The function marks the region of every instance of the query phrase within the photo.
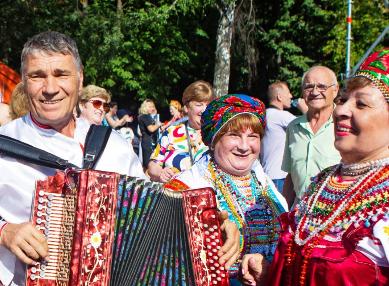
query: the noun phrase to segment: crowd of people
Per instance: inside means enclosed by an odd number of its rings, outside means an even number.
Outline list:
[[[297,117],[288,111],[293,97],[286,82],[278,81],[268,86],[268,108],[257,98],[242,94],[229,94],[216,98],[210,83],[200,80],[193,82],[183,92],[181,101],[173,100],[169,103],[170,119],[161,123],[154,101],[147,99],[140,106],[138,116],[126,110],[120,110],[106,89],[93,85],[83,86],[82,64],[75,42],[65,35],[55,32],[45,32],[32,37],[24,46],[21,57],[22,82],[15,88],[8,123],[0,128],[0,133],[47,151],[82,167],[83,147],[90,124],[110,126],[114,129],[96,166],[97,170],[110,171],[162,183],[165,190],[175,192],[206,187],[214,188],[225,238],[224,246],[218,251],[219,263],[229,269],[230,285],[389,285],[389,48],[373,53],[341,89],[336,75],[330,68],[319,65],[311,67],[302,75],[301,92],[296,104],[302,115]],[[50,256],[45,236],[29,222],[32,195],[36,181],[54,174],[55,170],[1,155],[0,166],[3,174],[0,179],[0,285],[24,285],[25,264],[31,265]]]

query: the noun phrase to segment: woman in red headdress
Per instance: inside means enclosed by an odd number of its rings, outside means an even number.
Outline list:
[[[335,145],[342,157],[341,163],[325,170],[316,177],[308,189],[306,197],[292,212],[283,214],[280,218],[282,230],[272,265],[269,268],[259,254],[245,256],[242,263],[242,279],[245,285],[324,285],[329,286],[352,285],[389,285],[389,76],[389,48],[370,56],[352,78],[348,80],[345,91],[338,95],[333,115],[335,126]]]

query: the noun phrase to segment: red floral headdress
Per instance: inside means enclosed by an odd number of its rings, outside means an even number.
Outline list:
[[[365,60],[356,73],[354,77],[362,76],[367,78],[371,80],[376,87],[381,91],[388,102],[389,102],[389,48],[384,48],[383,50],[376,52],[372,54]]]

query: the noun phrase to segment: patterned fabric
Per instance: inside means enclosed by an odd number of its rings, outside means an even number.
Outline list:
[[[372,170],[353,181],[341,181],[337,179],[339,175],[339,164],[322,171],[313,181],[309,188],[307,195],[294,211],[281,215],[279,219],[282,230],[280,234],[279,243],[271,267],[268,271],[272,273],[266,285],[281,286],[296,285],[329,286],[352,285],[389,285],[389,165]]]
[[[227,122],[239,114],[246,113],[252,114],[258,118],[263,129],[265,129],[266,122],[265,119],[265,106],[263,102],[255,98],[241,94],[233,94],[229,95],[225,95],[212,101],[207,107],[201,118],[202,123],[201,130],[203,141],[205,145],[210,146],[215,136]]]
[[[182,192],[186,190],[191,189],[189,186],[180,180],[176,178],[171,179],[171,180],[164,184],[164,189],[176,192]]]
[[[189,169],[192,165],[190,156],[185,123],[183,123],[178,125],[170,127],[164,131],[150,159],[158,163],[163,167],[172,167],[177,173],[181,171]],[[190,138],[191,149],[194,162],[196,162],[208,148],[203,144],[200,133],[188,126],[188,130]]]
[[[389,101],[389,48],[385,48],[384,50],[376,52],[370,55],[364,62],[360,67],[358,71],[356,72],[355,77],[362,76],[367,78],[371,80],[374,84],[383,94],[387,101]]]
[[[216,192],[219,209],[228,211],[228,218],[236,224],[240,228],[241,254],[252,253],[260,253],[264,255],[266,259],[271,260],[275,249],[278,235],[279,226],[278,222],[275,218],[287,210],[287,204],[284,198],[276,189],[270,178],[264,173],[259,161],[255,161],[252,167],[252,171],[247,180],[240,180],[241,178],[233,177],[219,170],[210,167],[214,164],[209,153],[203,156],[192,168],[181,173],[164,185],[164,189],[172,191],[182,191],[188,189],[193,189],[207,187],[212,187]],[[237,273],[239,268],[239,261],[229,271],[230,277],[234,277]]]
[[[253,170],[249,176],[239,177],[232,176],[222,171],[212,159],[208,163],[208,168],[212,182],[215,184],[218,203],[219,208],[228,212],[230,220],[234,222],[238,227],[243,236],[241,236],[241,247],[242,253],[259,253],[263,255],[267,261],[271,261],[278,242],[278,235],[280,228],[277,218],[281,213],[285,212],[285,210],[274,195],[274,189],[270,189],[270,183],[260,184]],[[235,265],[237,270],[239,265]]]

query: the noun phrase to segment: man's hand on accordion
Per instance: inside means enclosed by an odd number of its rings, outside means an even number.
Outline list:
[[[219,259],[219,263],[227,269],[231,267],[238,258],[240,254],[240,234],[238,229],[236,225],[228,219],[228,214],[225,210],[219,213],[219,217],[221,224],[221,229],[225,237],[225,243],[220,249],[218,253]]]
[[[0,238],[1,244],[8,248],[10,251],[16,255],[18,259],[27,264],[32,265],[39,260],[48,258],[48,246],[47,241],[44,235],[38,230],[34,226],[30,221],[25,223],[17,224],[8,223],[4,228],[1,233],[1,237]]]

